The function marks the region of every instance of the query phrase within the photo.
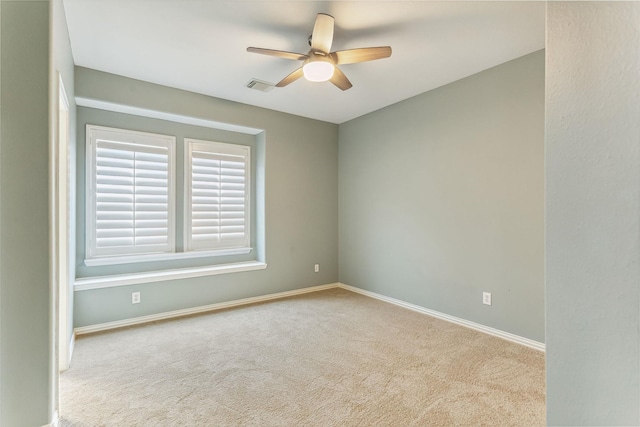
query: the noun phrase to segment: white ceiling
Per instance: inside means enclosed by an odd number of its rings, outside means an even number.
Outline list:
[[[74,60],[77,65],[221,98],[335,123],[340,123],[543,48],[545,41],[545,2],[505,2],[353,1],[223,1],[201,0],[64,0]],[[245,52],[248,46],[305,53],[309,50],[307,40],[318,12],[327,13],[335,17],[333,51],[361,47],[391,45],[393,52],[390,58],[364,63],[340,66],[354,86],[343,92],[328,82],[314,83],[301,79],[283,88],[275,88],[267,93],[246,88],[246,84],[254,78],[275,83],[299,66],[299,62]]]

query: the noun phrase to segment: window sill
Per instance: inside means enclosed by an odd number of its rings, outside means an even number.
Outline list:
[[[138,284],[189,278],[222,274],[260,270],[267,268],[267,264],[259,261],[251,261],[249,262],[244,262],[202,267],[156,271],[152,272],[83,278],[75,280],[74,291],[80,291]]]
[[[113,256],[94,258],[89,258],[84,260],[85,266],[94,266],[113,265],[133,263],[187,259],[208,257],[245,254],[250,253],[253,248],[237,248],[233,249],[227,249],[199,251],[162,253],[139,255]]]

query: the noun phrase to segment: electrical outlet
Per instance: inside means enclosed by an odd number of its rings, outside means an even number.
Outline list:
[[[133,304],[137,304],[141,302],[141,293],[139,292],[133,292],[131,295],[131,303]]]
[[[319,264],[315,264],[314,269],[314,270],[316,273],[319,272]]]
[[[484,305],[492,305],[492,298],[491,293],[487,292],[483,292],[483,300],[482,300]]]

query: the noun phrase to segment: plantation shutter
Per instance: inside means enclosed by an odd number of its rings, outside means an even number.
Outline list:
[[[223,249],[248,248],[250,243],[249,234],[249,147],[230,144],[190,140],[185,140],[187,147],[187,154],[189,162],[188,172],[190,180],[187,190],[190,205],[187,214],[187,250]]]
[[[173,219],[173,179],[172,175],[173,153],[172,137],[153,139],[153,135],[132,133],[125,135],[103,129],[98,129],[93,132],[93,175],[89,178],[92,185],[90,244],[90,255],[94,257],[169,252],[173,251],[174,240]]]

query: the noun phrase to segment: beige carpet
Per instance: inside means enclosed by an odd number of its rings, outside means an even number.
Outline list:
[[[77,340],[71,368],[61,375],[61,426],[384,426],[515,425],[528,426],[545,425],[544,354],[534,350],[344,290],[334,289],[281,300],[82,337]]]

